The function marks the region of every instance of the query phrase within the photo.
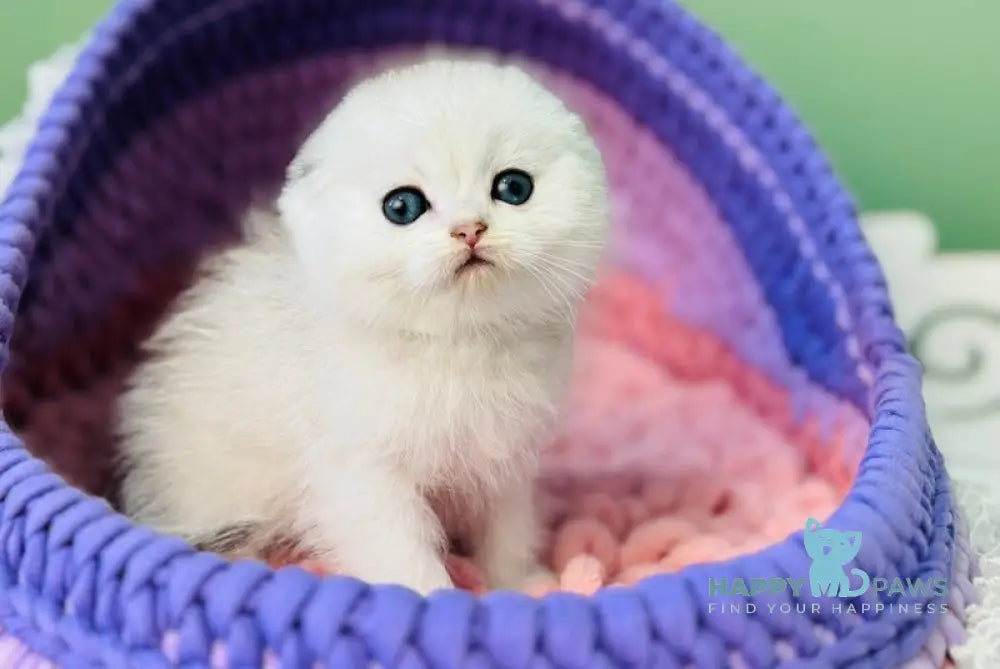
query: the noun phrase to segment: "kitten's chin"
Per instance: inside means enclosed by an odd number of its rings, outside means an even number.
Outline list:
[[[445,277],[441,287],[445,293],[450,293],[457,299],[461,301],[487,297],[503,289],[504,284],[510,281],[512,277],[508,271],[487,255],[478,255],[471,255],[456,262]]]
[[[483,272],[490,271],[495,269],[495,264],[486,258],[479,256],[471,256],[456,268],[454,272],[455,276],[460,278],[470,276],[475,276],[477,272]]]
[[[452,272],[453,278],[461,280],[476,277],[481,277],[497,273],[499,269],[496,258],[487,251],[477,249],[473,251],[467,251],[456,256],[452,263]]]

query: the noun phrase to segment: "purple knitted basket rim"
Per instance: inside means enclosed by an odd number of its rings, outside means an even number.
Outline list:
[[[88,155],[88,139],[106,112],[111,93],[153,59],[150,45],[183,23],[194,32],[225,24],[226,13],[278,11],[290,22],[298,10],[303,27],[316,12],[349,11],[372,18],[365,31],[339,36],[347,46],[368,46],[404,34],[404,42],[444,41],[524,54],[589,80],[617,98],[622,107],[666,141],[672,138],[643,107],[643,95],[669,85],[691,87],[701,108],[683,110],[703,118],[705,134],[697,143],[669,142],[729,220],[778,318],[789,354],[819,382],[864,407],[871,405],[872,430],[856,483],[828,526],[865,532],[867,550],[855,562],[879,577],[950,577],[956,543],[953,498],[940,455],[930,437],[920,395],[918,368],[894,322],[881,271],[861,236],[851,202],[793,113],[717,37],[674,4],[653,0],[512,0],[499,10],[487,0],[349,2],[126,0],[103,22],[48,111],[0,210],[0,334],[5,350],[34,253],[59,208],[83,206],[72,193],[96,177],[78,174],[82,163],[93,171],[113,162],[113,155]],[[423,599],[401,587],[371,586],[343,577],[318,579],[295,567],[275,571],[253,561],[233,564],[128,522],[100,501],[71,488],[30,455],[4,425],[0,435],[0,625],[39,653],[69,665],[166,666],[163,641],[169,631],[181,640],[177,656],[192,667],[208,665],[216,641],[225,645],[230,661],[257,664],[267,649],[286,666],[396,664],[419,666],[526,665],[535,660],[560,666],[655,665],[726,666],[729,652],[739,652],[752,667],[778,664],[774,641],[785,640],[804,657],[827,666],[890,666],[916,655],[934,625],[931,616],[887,611],[857,619],[833,616],[707,616],[710,577],[804,576],[808,567],[800,533],[758,554],[649,579],[633,588],[607,589],[590,598],[558,593],[537,601],[515,593],[493,593],[480,599],[454,590]],[[785,197],[774,205],[790,226],[767,246],[755,242],[738,203],[728,201],[701,155],[733,161],[736,152],[711,123],[720,115],[760,158]],[[300,41],[263,50],[231,70],[206,68],[206,80],[261,68],[279,58],[307,56],[310,32]],[[549,31],[583,31],[601,50],[603,69],[583,66]],[[818,323],[803,323],[797,307],[805,301],[819,301]],[[473,23],[478,11],[504,14],[500,30]],[[823,282],[803,273],[801,255],[823,268]],[[621,67],[638,83],[629,90],[615,90]],[[906,593],[898,601],[928,603],[936,596]],[[823,645],[813,630],[819,624],[836,640]],[[856,368],[870,368],[875,384],[869,389]],[[790,269],[768,259],[795,255]],[[115,127],[123,145],[130,130]],[[189,97],[205,87],[194,84],[185,93]],[[534,35],[515,30],[526,21]],[[770,601],[807,601],[787,595]],[[163,94],[169,106],[183,99]]]

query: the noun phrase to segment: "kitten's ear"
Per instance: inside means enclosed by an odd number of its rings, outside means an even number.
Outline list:
[[[286,176],[287,181],[291,183],[299,181],[307,176],[314,170],[315,166],[314,162],[306,157],[300,155],[292,161],[288,168]]]
[[[807,520],[805,528],[807,532],[812,531],[819,529],[821,525],[818,521],[811,517]]]

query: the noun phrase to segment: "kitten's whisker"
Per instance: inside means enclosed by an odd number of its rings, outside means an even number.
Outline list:
[[[544,251],[529,251],[528,253],[534,257],[555,260],[559,261],[562,264],[572,267],[576,267],[586,271],[591,271],[593,264],[569,258],[564,258],[556,256]]]
[[[579,248],[603,248],[607,245],[601,241],[577,240],[566,240],[558,242],[561,247]]]
[[[574,268],[588,270],[590,266],[583,263],[575,263],[568,259],[561,258],[542,252],[535,257],[552,267],[555,267],[570,273],[574,277],[585,283],[589,283],[590,279],[579,273]]]
[[[586,277],[565,264],[563,259],[551,255],[544,252],[532,251],[528,251],[529,257],[540,262],[547,269],[559,270],[577,279],[586,285],[592,281]]]
[[[583,290],[569,280],[567,276],[558,272],[551,272],[551,276],[563,286],[567,291],[570,297],[575,301],[583,295]]]
[[[559,301],[560,298],[554,293],[553,293],[549,283],[544,275],[538,270],[529,265],[524,265],[525,269],[538,279],[539,282],[542,287],[554,301]]]
[[[544,288],[554,300],[560,302],[565,309],[565,312],[559,312],[558,315],[562,316],[567,323],[572,323],[574,311],[572,299],[557,285],[548,280],[548,276],[539,269],[528,265],[523,266],[536,277]]]

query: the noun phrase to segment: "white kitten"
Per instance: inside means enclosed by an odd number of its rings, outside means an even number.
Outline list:
[[[452,585],[444,567],[445,535],[463,537],[492,587],[517,587],[536,570],[533,489],[539,451],[549,440],[570,370],[575,313],[598,265],[609,219],[603,165],[582,121],[519,69],[477,62],[433,61],[377,76],[354,89],[310,137],[293,163],[275,215],[253,214],[249,241],[208,261],[206,276],[187,292],[147,347],[155,355],[138,369],[118,407],[125,462],[130,467],[123,488],[124,509],[137,520],[194,540],[233,527],[255,527],[262,536],[294,532],[311,549],[346,573],[374,582],[397,582],[423,592]]]

